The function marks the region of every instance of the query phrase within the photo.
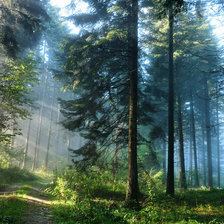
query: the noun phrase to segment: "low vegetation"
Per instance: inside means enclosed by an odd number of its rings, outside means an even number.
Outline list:
[[[16,196],[8,196],[10,197],[2,198],[0,200],[0,224],[21,224],[21,217],[25,216],[25,213],[27,209],[27,203],[25,199],[19,198]]]
[[[206,188],[194,189],[185,192],[179,191],[174,198],[167,196],[164,192],[164,188],[162,184],[162,172],[145,174],[140,179],[140,184],[142,192],[139,209],[135,209],[127,207],[124,201],[125,195],[125,180],[121,178],[113,182],[113,177],[109,172],[94,170],[87,173],[78,172],[77,170],[66,170],[63,176],[59,174],[54,178],[54,183],[48,191],[55,195],[60,201],[60,203],[54,204],[52,208],[52,212],[57,223],[75,224],[80,223],[91,223],[95,224],[112,223],[196,223],[224,223],[224,190],[216,189],[210,190]]]
[[[203,188],[193,189],[186,191],[177,190],[175,197],[170,197],[165,194],[165,189],[163,183],[163,174],[161,171],[157,172],[144,173],[139,177],[141,194],[140,199],[140,206],[137,208],[129,208],[125,202],[125,197],[126,183],[125,178],[119,177],[115,178],[110,171],[103,171],[97,168],[93,168],[85,172],[74,169],[69,169],[54,174],[53,181],[49,185],[49,175],[44,173],[37,172],[36,175],[30,173],[16,168],[12,168],[6,170],[2,169],[1,176],[4,180],[4,184],[8,186],[13,183],[17,182],[17,188],[10,194],[0,198],[0,224],[20,224],[25,223],[24,219],[29,208],[29,201],[27,200],[29,196],[51,201],[50,211],[55,223],[62,224],[105,224],[103,223],[113,224],[128,223],[126,224],[169,223],[224,223],[224,190]]]
[[[1,179],[0,186],[0,190],[4,190],[7,186],[16,183],[22,183],[26,181],[32,181],[37,179],[37,177],[33,174],[27,171],[28,170],[23,170],[16,168],[18,167],[1,168],[0,166],[0,181]]]

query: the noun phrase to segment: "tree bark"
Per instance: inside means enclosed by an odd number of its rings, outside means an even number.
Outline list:
[[[172,5],[169,9],[169,87],[168,114],[168,163],[167,182],[167,186],[166,193],[172,196],[174,195],[174,84],[173,63],[173,19],[174,21],[173,14],[173,10]]]
[[[67,161],[69,165],[70,155],[69,151],[70,147],[71,141],[71,136],[70,131],[68,131],[67,138]]]
[[[55,154],[56,164],[55,162],[56,166],[56,169],[58,169],[58,164],[59,160],[58,162],[59,150],[59,143],[60,145],[59,138],[59,129],[60,113],[60,105],[58,102],[57,109],[57,114],[56,129],[56,139],[55,144],[56,142],[55,149]]]
[[[207,79],[208,78],[204,77],[204,95],[205,101],[204,99],[205,107],[205,119],[206,131],[207,149],[207,154],[208,172],[208,187],[213,188],[213,181],[212,172],[213,174],[212,167],[212,155],[211,138],[210,121],[210,105],[209,101],[208,88]]]
[[[202,160],[203,170],[203,183],[205,187],[206,185],[206,163],[205,148],[205,134],[204,125],[204,121],[202,124],[202,151],[203,149],[202,153],[202,157],[203,161]]]
[[[178,121],[179,139],[179,148],[180,166],[180,187],[185,190],[187,189],[186,177],[185,166],[184,149],[184,140],[183,135],[182,118],[182,104],[180,95],[178,93]]]
[[[194,109],[193,99],[192,90],[190,93],[191,102],[190,100],[191,119],[191,124],[192,122],[191,128],[192,126],[191,132],[193,143],[194,160],[195,182],[195,187],[199,187],[199,183],[198,166],[197,154],[196,141],[195,126]]]
[[[166,167],[166,158],[167,160],[166,155],[166,143],[164,139],[163,146],[163,156],[164,154],[163,162],[162,167],[163,165],[163,173],[164,171],[163,180],[164,185],[166,182],[166,172],[167,174]]]
[[[129,137],[128,144],[129,142],[128,151],[128,173],[127,182],[126,201],[134,201],[138,203],[138,195],[139,191],[138,180],[137,152],[137,118],[138,86],[138,0],[128,0],[129,7],[129,11],[128,40],[128,72],[130,84],[129,95]]]
[[[220,189],[220,142],[219,127],[219,98],[217,95],[216,110],[216,114],[217,130],[217,185]],[[216,86],[216,91],[217,93],[218,89]]]
[[[192,182],[192,174],[193,160],[193,156],[192,141],[192,136],[190,132],[190,146],[189,150],[190,148],[189,155],[189,184],[192,188],[193,183]]]

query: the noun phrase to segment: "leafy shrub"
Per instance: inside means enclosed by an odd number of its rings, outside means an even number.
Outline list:
[[[155,198],[161,191],[161,189],[163,189],[162,181],[163,177],[163,171],[156,172],[153,170],[152,169],[149,173],[145,172],[144,172],[140,178],[140,183],[141,181],[142,185],[143,192],[147,194],[147,195],[151,200]]]
[[[66,169],[65,171],[58,174],[55,174],[53,184],[50,191],[54,195],[64,200],[71,200],[75,201],[79,200],[88,199],[95,197],[103,197],[113,195],[117,193],[122,193],[123,190],[125,190],[125,184],[121,181],[117,181],[115,190],[114,185],[112,174],[107,171],[101,171],[101,170],[93,168],[87,172],[82,171],[82,172],[75,169]]]

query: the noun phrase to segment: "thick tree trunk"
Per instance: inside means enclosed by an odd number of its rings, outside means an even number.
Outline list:
[[[166,193],[172,196],[174,195],[174,84],[173,63],[173,20],[174,20],[173,16],[173,12],[172,5],[169,9],[169,87],[168,114],[168,163],[167,182],[167,186]]]
[[[128,42],[128,71],[130,83],[129,98],[129,131],[128,162],[128,173],[127,182],[126,201],[136,201],[138,204],[138,195],[139,191],[138,180],[137,154],[137,119],[138,85],[138,0],[129,0],[128,3],[130,5],[129,9],[129,13]]]
[[[196,142],[195,125],[194,110],[193,97],[192,92],[191,90],[190,96],[191,100],[190,102],[191,118],[191,125],[192,123],[191,128],[192,126],[191,132],[193,143],[194,160],[194,164],[195,180],[195,187],[199,187],[199,183],[198,166],[197,153]]]
[[[178,121],[179,139],[179,148],[180,166],[180,186],[181,188],[186,190],[187,188],[186,177],[185,166],[184,149],[184,140],[183,135],[182,118],[182,104],[180,95],[178,93]]]
[[[208,187],[213,188],[212,165],[212,155],[211,138],[210,121],[210,107],[208,91],[208,86],[206,77],[204,77],[204,86],[205,108],[205,119],[206,131],[207,149],[207,153],[208,171]]]
[[[27,131],[27,135],[25,144],[24,155],[22,165],[21,169],[22,168],[23,170],[26,166],[27,157],[29,145],[30,130],[31,126],[31,119],[29,119],[28,127]]]

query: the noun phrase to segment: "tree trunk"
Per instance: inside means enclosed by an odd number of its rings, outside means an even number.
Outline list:
[[[41,130],[43,114],[44,102],[45,95],[47,83],[47,77],[45,74],[44,79],[44,88],[42,94],[40,98],[41,102],[41,106],[39,114],[38,124],[37,131],[35,146],[34,154],[34,158],[32,170],[36,169],[38,166],[38,162],[40,147],[40,142]]]
[[[118,157],[119,151],[118,142],[119,130],[119,126],[118,117],[116,113],[116,125],[114,137],[115,149],[114,156],[112,164],[113,172],[112,170],[113,174],[113,179],[114,181],[118,172]]]
[[[69,165],[70,154],[69,151],[70,148],[71,138],[70,132],[68,132],[67,137],[67,161]]]
[[[217,95],[216,110],[216,114],[217,130],[217,185],[220,189],[220,141],[219,137],[220,139],[219,130],[219,98]],[[215,89],[218,91],[218,88]]]
[[[58,162],[59,156],[58,158],[59,154],[59,143],[60,145],[59,138],[59,129],[60,113],[60,105],[58,102],[57,109],[57,114],[56,129],[56,133],[55,148],[55,154],[56,164],[55,162],[56,166],[56,170],[58,168],[58,164],[59,160]]]
[[[128,144],[129,142],[128,151],[128,173],[127,182],[126,201],[134,201],[138,203],[138,195],[139,191],[138,180],[137,154],[137,119],[138,83],[138,0],[128,0],[128,4],[130,5],[129,9],[129,13],[128,38],[128,72],[130,84],[129,97],[129,137]]]
[[[168,165],[167,182],[167,186],[166,193],[172,196],[174,195],[174,84],[173,63],[173,20],[174,20],[173,16],[173,12],[172,5],[169,9],[169,87],[168,114]]]
[[[20,168],[25,169],[26,165],[28,151],[29,145],[30,130],[31,126],[31,119],[29,119],[28,127],[27,131],[27,135],[25,144],[24,155],[22,165],[22,167]]]
[[[208,78],[204,77],[204,92],[205,102],[204,100],[205,106],[205,119],[206,131],[207,149],[207,153],[208,171],[208,187],[213,188],[212,167],[212,156],[211,139],[210,121],[210,105],[209,101],[208,88],[207,79]]]
[[[205,148],[205,137],[204,122],[202,125],[202,151],[203,149],[202,153],[202,157],[203,161],[202,160],[203,170],[203,183],[205,187],[206,185],[206,163]]]
[[[163,160],[163,165],[162,163],[164,175],[163,176],[163,182],[165,185],[166,181],[166,158],[167,160],[166,155],[166,143],[164,139],[163,146],[163,153],[164,157]]]
[[[11,150],[13,150],[15,143],[15,124],[13,124],[13,127],[11,136],[10,149]]]
[[[189,153],[189,184],[192,188],[193,183],[192,185],[192,173],[193,161],[193,157],[192,142],[192,137],[190,132],[190,146],[189,150],[190,148]]]
[[[32,170],[36,169],[38,165],[38,158],[39,152],[38,152],[40,149],[40,143],[41,127],[42,123],[43,111],[43,106],[44,108],[43,101],[44,97],[45,93],[45,89],[42,95],[42,99],[41,106],[39,114],[38,124],[36,138],[35,147],[34,154],[34,158]]]
[[[180,187],[185,190],[187,189],[186,177],[185,166],[184,149],[184,140],[183,135],[182,118],[182,104],[180,95],[178,93],[178,121],[179,139],[179,148],[180,166]]]
[[[117,142],[117,138],[115,141],[115,151],[113,161],[113,179],[115,180],[118,170],[118,158],[119,150]]]
[[[193,97],[192,92],[191,90],[190,96],[191,100],[190,102],[191,118],[191,125],[192,123],[191,127],[191,129],[192,127],[191,132],[193,143],[194,160],[195,182],[195,187],[199,187],[199,178],[198,171],[197,154],[196,142],[195,127],[195,123],[194,112]]]
[[[47,148],[45,160],[45,168],[47,171],[48,167],[49,155],[50,146],[51,138],[52,128],[52,124],[53,118],[52,120],[53,114],[54,99],[55,93],[55,88],[53,91],[52,103],[51,106],[50,119],[50,123],[48,131],[48,135]]]

